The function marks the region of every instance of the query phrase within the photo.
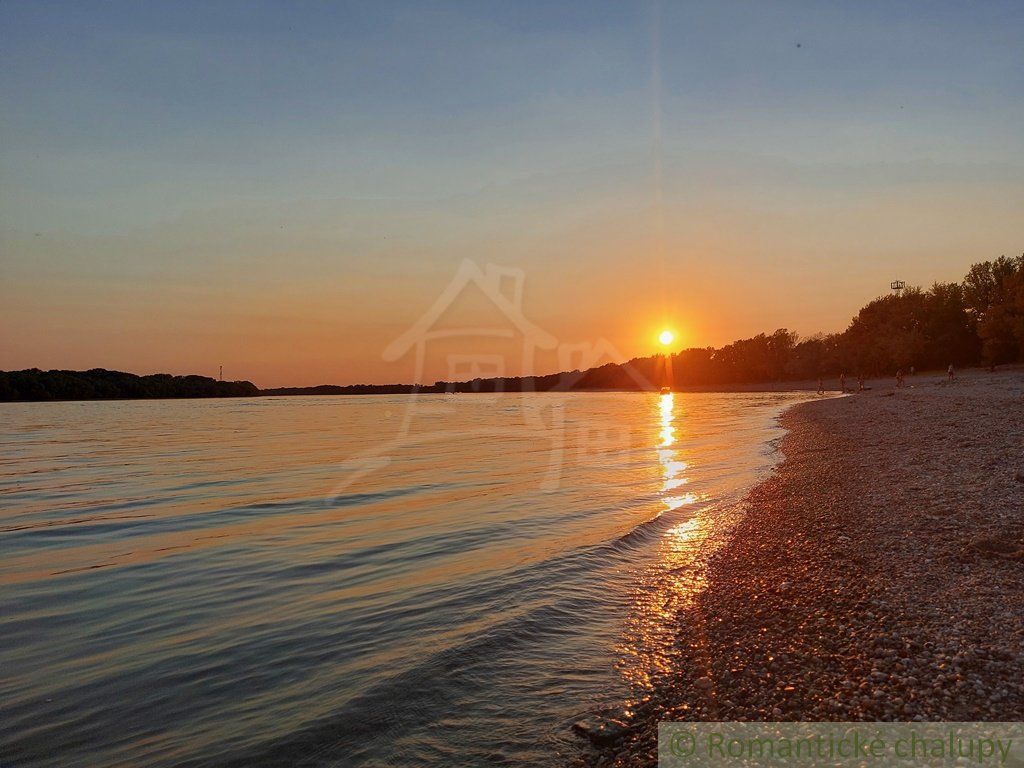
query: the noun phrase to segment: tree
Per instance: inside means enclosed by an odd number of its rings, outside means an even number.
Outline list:
[[[981,343],[977,333],[976,324],[967,310],[963,286],[956,283],[936,283],[925,295],[920,323],[926,342],[926,352],[919,364],[925,367],[942,368],[951,363],[961,367],[979,362]]]
[[[972,265],[963,282],[964,299],[966,308],[979,322],[992,305],[1000,303],[1003,283],[1008,278],[1024,269],[1024,253],[1021,257],[1008,258],[1004,255],[992,261],[983,262]]]
[[[978,335],[981,339],[983,354],[986,360],[993,364],[1024,360],[1024,264],[1017,271],[1003,278],[992,302],[978,324]]]

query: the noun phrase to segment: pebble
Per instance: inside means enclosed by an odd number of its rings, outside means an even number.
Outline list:
[[[969,397],[954,388],[916,389],[913,397],[888,399],[867,395],[856,398],[855,409],[840,406],[855,399],[817,401],[786,411],[781,422],[790,431],[780,445],[786,461],[746,499],[748,514],[736,525],[729,543],[710,559],[704,578],[707,585],[677,616],[678,668],[708,670],[699,676],[668,675],[653,693],[650,710],[613,737],[582,757],[582,765],[595,766],[606,756],[616,768],[636,768],[653,764],[658,720],[879,720],[922,721],[1024,720],[1024,562],[977,556],[965,546],[974,539],[1018,536],[1024,517],[1012,479],[1024,484],[1024,472],[1006,464],[1019,454],[1024,411],[995,385]],[[852,531],[864,546],[850,547]]]

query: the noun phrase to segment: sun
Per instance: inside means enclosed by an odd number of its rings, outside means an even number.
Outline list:
[[[661,332],[658,337],[659,342],[663,345],[666,346],[672,343],[675,337],[671,331],[666,329]]]

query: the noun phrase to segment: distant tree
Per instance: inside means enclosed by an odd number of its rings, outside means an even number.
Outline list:
[[[978,334],[981,340],[984,357],[989,362],[995,364],[1024,360],[1024,263],[1017,271],[1004,277],[993,297],[992,302],[978,323]]]
[[[978,364],[982,359],[997,363],[1024,360],[1024,255],[1014,258],[1004,257],[972,265],[962,283],[936,283],[927,291],[912,286],[898,294],[876,298],[861,309],[842,333],[801,338],[786,329],[738,340],[719,348],[690,348],[668,356],[672,383],[683,386],[708,386],[830,377],[843,373],[892,376],[899,368],[944,368],[950,363],[961,366]],[[31,369],[0,373],[0,400],[208,397],[308,394],[344,395],[425,392],[564,391],[574,389],[648,389],[667,384],[665,356],[657,355],[620,364],[609,363],[596,368],[539,376],[478,379],[460,382],[440,381],[431,386],[403,385],[359,385],[259,390],[250,382],[222,382],[207,377],[160,374],[141,376],[96,368],[86,372]]]
[[[813,379],[819,377],[833,377],[841,373],[844,368],[840,352],[838,334],[817,334],[806,339],[800,340],[794,345],[786,371],[788,379]]]
[[[200,376],[171,376],[167,374],[144,376],[102,369],[80,371],[27,369],[22,371],[0,372],[0,400],[76,400],[256,396],[261,393],[250,381],[226,382]]]
[[[978,320],[982,319],[991,306],[1000,302],[1003,283],[1008,278],[1024,269],[1024,255],[1016,258],[1008,258],[1004,255],[992,261],[983,262],[972,265],[963,282],[964,299],[967,310]]]
[[[854,372],[867,374],[891,374],[901,367],[920,364],[927,344],[921,327],[921,317],[924,298],[921,288],[908,288],[899,296],[893,295],[881,297],[870,302],[856,316],[843,336],[843,344],[846,356]]]
[[[923,357],[915,364],[920,367],[943,368],[952,363],[958,366],[976,364],[979,360],[981,346],[974,320],[967,309],[962,285],[955,283],[936,283],[924,296],[920,325],[926,341],[926,347]]]

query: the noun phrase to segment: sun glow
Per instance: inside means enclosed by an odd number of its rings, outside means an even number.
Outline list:
[[[663,345],[666,346],[670,344],[674,341],[675,336],[671,331],[666,329],[661,332],[658,337],[659,342]]]

